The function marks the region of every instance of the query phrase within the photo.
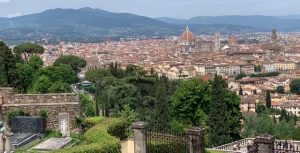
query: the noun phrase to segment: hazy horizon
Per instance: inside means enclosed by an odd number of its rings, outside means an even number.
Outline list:
[[[296,15],[300,14],[298,7],[300,4],[300,0],[291,0],[287,1],[277,0],[263,0],[265,1],[257,0],[184,0],[144,0],[85,0],[36,0],[0,0],[0,17],[12,17],[36,13],[42,12],[49,9],[62,8],[72,8],[76,9],[84,7],[90,7],[118,13],[130,13],[154,18],[161,17],[166,17],[182,19],[188,19],[197,16],[212,16],[235,15],[254,15],[275,16]]]

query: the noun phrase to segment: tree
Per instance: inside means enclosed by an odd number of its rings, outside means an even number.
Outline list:
[[[0,72],[1,72],[0,76],[0,80],[1,86],[11,86],[16,78],[15,72],[16,66],[16,58],[9,47],[3,42],[0,42]]]
[[[239,80],[245,77],[246,77],[248,76],[244,73],[242,73],[238,74],[235,78],[235,80]]]
[[[279,93],[284,94],[285,92],[285,88],[283,86],[279,86],[276,88],[276,92]]]
[[[297,79],[293,79],[290,84],[290,91],[293,93],[300,94],[300,78],[295,78]]]
[[[101,82],[104,77],[108,77],[112,76],[112,75],[109,70],[103,69],[92,69],[88,70],[85,74],[85,80],[92,81],[90,82],[97,83],[95,82],[99,81]]]
[[[14,86],[18,92],[22,93],[26,93],[28,88],[31,86],[34,79],[35,69],[28,64],[22,63],[17,63],[16,70],[15,69],[16,78],[14,82]]]
[[[53,82],[55,83],[51,83],[51,85],[48,90],[48,93],[70,93],[71,89],[69,84],[62,82]]]
[[[255,72],[261,72],[262,70],[262,69],[261,65],[254,65],[254,68]]]
[[[236,141],[240,139],[240,132],[242,128],[241,119],[242,121],[242,114],[240,108],[240,97],[235,94],[235,93],[228,90],[225,93],[225,98],[224,100],[226,104],[227,108],[227,116],[226,114],[227,120],[226,118],[227,122],[228,128],[227,134],[231,136],[232,141]]]
[[[65,65],[63,64],[71,66],[74,71],[74,72],[79,73],[81,68],[84,68],[86,65],[86,61],[82,58],[77,56],[71,55],[64,55],[60,57],[53,63],[53,66],[56,66]]]
[[[82,108],[85,115],[85,116],[90,117],[96,116],[95,115],[95,108],[94,103],[88,95],[81,94],[80,97],[80,102],[81,108]]]
[[[46,76],[40,76],[33,84],[33,85],[29,91],[30,93],[43,94],[48,93],[48,89],[51,85],[51,83],[50,79]]]
[[[29,57],[35,54],[42,54],[44,51],[44,47],[37,44],[27,43],[23,43],[21,44],[16,46],[13,51],[14,51],[14,53],[21,55],[23,55],[26,62],[28,62]]]
[[[174,118],[179,121],[196,126],[200,124],[204,126],[207,119],[208,108],[209,102],[208,84],[200,80],[196,79],[190,79],[185,81],[181,82],[179,86],[172,96],[171,101],[173,113]]]
[[[271,97],[269,89],[266,94],[266,108],[270,109],[271,107]]]
[[[50,80],[52,82],[64,82],[69,84],[78,82],[80,80],[77,77],[76,73],[73,70],[69,65],[62,65],[58,66],[49,66],[38,70],[37,74],[36,72],[36,77],[43,76],[47,76]]]
[[[243,90],[241,86],[240,85],[239,94],[240,95],[242,96],[243,94]]]
[[[257,90],[255,88],[253,91],[254,96],[255,95],[257,95]]]
[[[261,103],[259,103],[256,108],[256,113],[261,114],[264,112],[265,112],[266,108],[266,106]]]
[[[155,125],[159,125],[160,126],[156,126],[157,130],[161,130],[170,129],[171,127],[171,119],[172,121],[171,114],[171,104],[169,98],[170,98],[168,94],[168,85],[169,81],[167,77],[163,76],[157,80],[155,87],[156,87],[156,93],[155,97],[156,97],[154,112],[155,120]]]
[[[223,80],[221,76],[219,76],[215,75],[214,79],[211,85],[211,100],[210,107],[209,120],[208,124],[209,128],[208,135],[209,133],[209,142],[210,146],[218,146],[222,144],[225,144],[232,141],[232,139],[229,134],[230,128],[227,122],[228,108],[226,104],[226,91],[227,85],[225,81],[226,80]]]
[[[41,68],[42,68],[43,64],[43,61],[38,55],[34,55],[30,57],[28,63],[33,69],[37,70]]]

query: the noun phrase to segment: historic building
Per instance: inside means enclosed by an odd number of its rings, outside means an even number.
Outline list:
[[[178,41],[178,52],[182,54],[194,52],[208,52],[219,51],[221,47],[220,42],[220,34],[218,33],[216,33],[214,37],[211,39],[203,39],[199,37],[197,37],[190,31],[189,27],[186,27],[185,31],[182,33]]]
[[[188,27],[187,26],[185,31],[184,31],[180,37],[179,41],[178,42],[180,52],[194,52],[195,50],[196,38],[195,40],[194,34],[190,31]]]

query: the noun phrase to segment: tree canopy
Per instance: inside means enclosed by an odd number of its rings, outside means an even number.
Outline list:
[[[196,79],[189,79],[191,80],[184,81],[179,84],[179,86],[171,98],[172,104],[173,115],[177,120],[184,121],[191,124],[195,126],[202,124],[202,125],[206,123],[209,103],[208,84],[200,80]]]
[[[25,43],[23,43],[14,47],[14,53],[19,54],[19,55],[23,54],[26,62],[28,61],[28,59],[31,55],[38,54],[42,54],[44,51],[44,47],[40,45],[27,42]]]
[[[64,55],[60,57],[53,63],[53,66],[67,65],[71,66],[71,67],[76,73],[80,72],[80,69],[85,67],[86,65],[86,61],[82,58],[77,56],[71,55]]]

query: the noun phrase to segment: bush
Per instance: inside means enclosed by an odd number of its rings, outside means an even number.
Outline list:
[[[120,141],[119,139],[115,137],[110,135],[107,131],[110,126],[115,124],[119,122],[121,120],[114,118],[104,118],[94,117],[92,118],[88,118],[84,120],[84,123],[87,123],[91,125],[96,124],[92,128],[88,129],[86,133],[83,136],[82,141],[78,146],[71,148],[54,151],[54,153],[121,153],[121,148]]]
[[[82,125],[86,128],[88,129],[91,128],[96,125],[102,122],[104,118],[100,117],[89,117],[91,118],[87,118],[82,121]]]
[[[128,126],[126,122],[122,121],[118,122],[108,127],[108,132],[109,134],[118,138],[121,140],[123,140],[127,138],[128,137],[127,132]]]
[[[43,109],[39,110],[38,114],[40,117],[47,118],[48,117],[48,113],[47,110],[46,110]]]
[[[62,136],[61,132],[57,131],[56,131],[48,130],[50,131],[46,131],[46,138],[61,138]]]

